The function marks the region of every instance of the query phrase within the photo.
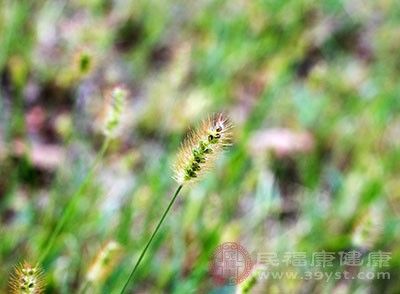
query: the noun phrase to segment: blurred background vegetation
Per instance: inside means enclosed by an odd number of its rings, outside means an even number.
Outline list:
[[[258,252],[344,252],[358,250],[364,253],[380,250],[392,253],[389,268],[391,280],[275,280],[259,281],[252,293],[400,293],[400,240],[398,215],[400,211],[400,115],[400,3],[395,0],[314,1],[308,0],[197,1],[127,0],[16,1],[2,0],[0,7],[0,293],[6,292],[9,271],[16,263],[25,259],[35,263],[69,200],[88,172],[102,143],[101,120],[107,93],[114,85],[123,84],[130,91],[119,135],[113,142],[43,265],[47,279],[47,293],[76,293],[84,281],[88,266],[105,242],[115,239],[123,248],[122,258],[106,279],[91,289],[89,293],[112,293],[120,288],[176,187],[170,167],[180,143],[189,129],[213,112],[225,111],[235,124],[235,144],[218,162],[217,167],[200,182],[184,189],[135,278],[131,293],[231,293],[235,287],[221,289],[214,285],[208,274],[209,261],[216,247],[224,241],[237,241],[254,255]],[[336,261],[332,271],[347,270]],[[352,271],[368,270],[362,265]]]

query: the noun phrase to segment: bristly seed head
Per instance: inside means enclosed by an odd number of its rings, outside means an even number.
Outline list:
[[[44,292],[45,285],[44,276],[43,272],[39,265],[33,266],[26,262],[23,262],[14,268],[14,272],[10,276],[9,289],[10,287],[10,293],[17,294],[39,294]]]
[[[121,245],[114,240],[110,240],[100,249],[90,266],[87,273],[86,277],[89,282],[94,283],[100,283],[104,281],[119,262],[121,257],[122,249]]]
[[[112,137],[116,136],[117,131],[121,121],[123,111],[126,104],[127,96],[128,96],[128,92],[125,88],[121,86],[116,86],[111,92],[107,106],[105,121],[104,126],[104,132],[106,136]]]
[[[192,181],[196,179],[213,165],[218,155],[222,150],[231,145],[231,133],[232,125],[227,117],[220,113],[203,121],[200,127],[196,130],[191,132],[184,141],[178,154],[176,162],[174,166],[174,178],[179,184],[183,184]]]

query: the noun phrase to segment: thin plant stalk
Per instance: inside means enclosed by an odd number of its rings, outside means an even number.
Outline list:
[[[122,294],[125,291],[133,277],[149,247],[154,238],[157,234],[168,213],[173,205],[177,197],[183,186],[184,185],[180,185],[177,189],[173,197],[169,203],[158,223],[156,227],[144,248],[143,249],[141,253],[126,282],[120,293]]]
[[[91,282],[87,281],[85,281],[80,288],[78,292],[78,294],[86,293],[89,288],[91,284]]]
[[[77,189],[70,199],[62,214],[62,215],[55,228],[48,239],[47,246],[43,249],[39,259],[39,265],[43,262],[49,253],[55,242],[57,237],[61,232],[66,222],[70,216],[74,207],[85,190],[90,182],[97,167],[103,158],[108,148],[111,140],[107,137],[104,141],[100,150],[97,155],[95,160],[92,166],[82,182]]]
[[[177,156],[177,160],[174,166],[174,179],[178,182],[179,186],[169,204],[165,210],[155,229],[140,255],[127,280],[120,293],[123,294],[129,284],[141,262],[152,241],[158,232],[171,207],[174,203],[178,195],[184,184],[192,182],[197,179],[214,164],[218,154],[227,147],[231,145],[231,130],[232,126],[229,119],[224,114],[220,113],[203,121],[199,129],[191,132],[186,138],[181,146]]]

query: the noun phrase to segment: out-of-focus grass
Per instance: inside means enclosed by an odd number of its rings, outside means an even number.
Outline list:
[[[235,123],[235,144],[205,179],[191,187],[186,187],[141,267],[133,285],[135,293],[177,293],[221,291],[213,283],[208,274],[209,258],[222,241],[238,241],[251,252],[340,252],[355,249],[366,253],[379,250],[391,252],[390,280],[289,280],[268,280],[256,285],[258,293],[327,292],[366,292],[399,293],[398,283],[400,256],[399,237],[400,187],[398,183],[400,155],[399,43],[400,7],[396,1],[213,1],[74,1],[2,1],[0,5],[0,222],[0,291],[5,292],[9,270],[21,259],[35,262],[68,201],[90,167],[102,141],[99,119],[104,100],[102,95],[114,84],[123,83],[131,90],[120,136],[114,140],[102,164],[43,265],[48,281],[48,293],[75,293],[82,283],[89,263],[106,240],[115,239],[125,248],[122,261],[98,291],[110,294],[121,287],[175,188],[170,167],[179,144],[188,128],[212,112],[225,110]],[[336,262],[332,270],[343,270]]]

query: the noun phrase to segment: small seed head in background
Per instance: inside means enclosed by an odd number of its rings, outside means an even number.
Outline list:
[[[108,137],[114,137],[118,133],[118,129],[120,125],[123,112],[123,108],[125,107],[128,94],[128,92],[123,86],[118,86],[113,89],[108,97],[107,97],[104,126],[104,134]]]
[[[10,293],[17,294],[39,294],[44,292],[45,285],[44,276],[43,272],[39,265],[33,266],[26,262],[23,262],[14,268],[14,272],[11,274],[9,283]]]
[[[89,267],[86,277],[87,281],[91,282],[93,284],[104,282],[120,260],[122,256],[122,248],[120,244],[113,240],[110,240],[99,250],[93,261]]]
[[[178,153],[176,162],[174,166],[174,179],[180,184],[191,182],[199,178],[202,174],[213,166],[217,157],[226,147],[231,145],[231,134],[232,125],[227,117],[220,113],[203,121],[198,129],[190,133],[184,141]]]
[[[375,246],[377,242],[382,239],[382,235],[384,231],[383,222],[383,216],[378,206],[373,206],[375,207],[370,208],[357,219],[353,228],[352,237],[352,241],[353,245],[367,250],[371,250]]]

